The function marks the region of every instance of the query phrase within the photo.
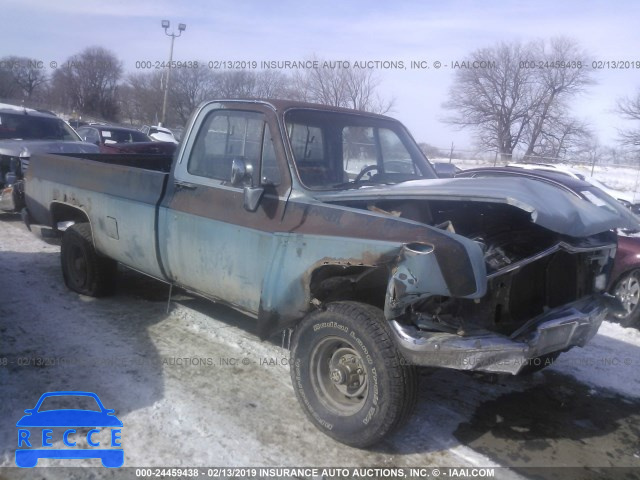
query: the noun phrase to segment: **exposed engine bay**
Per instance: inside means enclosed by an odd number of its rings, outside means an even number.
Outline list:
[[[461,336],[477,335],[487,331],[509,336],[516,332],[531,319],[549,310],[572,302],[594,293],[603,293],[617,243],[615,232],[606,232],[586,238],[575,238],[553,232],[532,222],[530,213],[511,205],[465,201],[383,200],[350,206],[420,222],[476,241],[483,251],[487,276],[487,292],[482,298],[470,299],[433,295],[411,304],[397,320],[414,325],[423,331],[454,333]]]

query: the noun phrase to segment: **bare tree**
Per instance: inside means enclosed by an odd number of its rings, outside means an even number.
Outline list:
[[[34,98],[44,87],[48,81],[48,77],[46,71],[38,60],[25,57],[10,56],[3,58],[0,62],[4,68],[1,69],[7,72],[7,80],[13,83],[19,89],[13,93],[18,94],[22,99],[29,100]]]
[[[6,58],[0,59],[0,99],[9,100],[19,99],[20,95],[20,88],[15,81],[11,65]]]
[[[552,159],[565,158],[572,154],[583,145],[585,141],[589,141],[593,137],[593,133],[585,122],[562,114],[560,115],[549,115],[545,123],[545,127],[540,133],[534,146],[531,150],[534,153],[524,158],[543,157]]]
[[[290,88],[290,78],[281,72],[275,71],[265,71],[257,72],[245,70],[239,71],[230,71],[217,73],[214,78],[214,86],[213,91],[216,96],[222,98],[281,98],[289,96]]]
[[[387,99],[383,99],[377,92],[381,82],[372,69],[347,69],[340,71],[344,72],[346,79],[348,106],[357,110],[368,111],[382,114],[387,113],[392,109],[395,102],[395,98]]]
[[[177,69],[174,75],[170,89],[170,107],[177,123],[185,124],[193,110],[203,101],[214,97],[214,86],[215,78],[212,70],[205,68],[191,68],[189,69]]]
[[[255,73],[256,79],[254,89],[254,97],[267,99],[286,98],[289,96],[291,81],[290,77],[279,71],[266,70]]]
[[[121,112],[129,118],[131,123],[157,123],[162,111],[163,91],[163,71],[153,71],[152,72],[136,73],[130,74],[126,77],[126,81],[119,87],[119,100]],[[173,121],[172,112],[171,108],[168,112],[168,121]]]
[[[59,94],[63,97],[59,100],[64,104],[70,105],[75,109],[84,113],[97,115],[106,119],[112,119],[116,117],[118,107],[116,97],[118,82],[122,74],[122,63],[113,53],[101,47],[90,47],[69,58],[53,75],[53,81]]]
[[[10,56],[0,59],[0,98],[12,99],[16,101],[21,100],[33,100],[38,94],[43,93],[48,80],[47,73],[38,60],[24,57]]]
[[[617,110],[624,118],[629,120],[640,121],[640,88],[634,97],[626,97],[618,100],[617,105]],[[635,147],[640,146],[640,128],[630,129],[620,131],[619,134],[624,145]]]
[[[221,98],[248,98],[254,96],[256,81],[256,77],[255,73],[247,70],[239,70],[237,71],[232,71],[218,72],[215,76],[214,82],[215,86],[214,91],[216,95]]]
[[[325,61],[314,57],[314,61],[318,61],[319,67],[296,72],[293,78],[293,84],[296,92],[293,96],[300,100],[323,104],[360,110],[383,114],[389,112],[393,107],[395,100],[382,98],[377,91],[381,82],[372,69],[340,68],[325,68]]]
[[[534,69],[523,68],[522,59],[527,57],[528,48],[523,47],[520,43],[502,43],[494,47],[480,49],[472,53],[467,61],[471,65],[487,65],[489,68],[466,68],[457,70],[454,83],[450,91],[449,98],[443,107],[456,111],[456,115],[448,119],[448,122],[463,128],[469,127],[475,130],[481,149],[496,150],[503,156],[503,160],[508,160],[520,143],[530,115],[530,104],[531,90],[534,83]]]
[[[262,72],[246,71],[215,72],[205,67],[200,68],[178,69],[174,72],[170,86],[166,124],[171,125],[185,124],[192,111],[203,101],[218,98],[277,98],[284,97],[288,91],[289,78],[281,72],[266,71]],[[124,84],[120,86],[120,111],[131,123],[156,123],[162,107],[162,98],[164,90],[164,80],[162,72],[147,72],[128,75]],[[200,63],[206,66],[206,61]]]
[[[527,124],[527,134],[524,140],[527,146],[524,156],[528,157],[536,154],[536,148],[541,137],[548,137],[561,136],[563,141],[573,134],[583,135],[583,129],[576,128],[579,122],[571,119],[568,121],[558,120],[566,116],[567,108],[566,101],[583,92],[586,87],[594,83],[590,70],[579,68],[566,68],[567,62],[588,58],[586,52],[580,49],[576,42],[565,37],[552,38],[548,45],[541,40],[532,45],[533,58],[543,67],[535,70],[535,82],[530,100],[530,117]]]
[[[518,148],[524,150],[525,157],[539,155],[550,148],[552,139],[557,144],[552,148],[559,152],[563,151],[570,136],[583,133],[576,120],[566,121],[560,119],[568,117],[568,101],[585,90],[587,86],[593,83],[590,70],[577,68],[577,62],[586,60],[586,55],[573,40],[560,37],[547,42],[540,41],[523,45],[519,43],[501,43],[493,47],[480,49],[472,53],[465,63],[469,68],[458,69],[449,100],[444,107],[457,112],[446,121],[463,128],[472,128],[476,133],[481,148],[488,150],[497,150],[505,161],[509,159]]]
[[[604,149],[599,140],[594,134],[590,136],[585,136],[581,141],[577,142],[575,149],[575,158],[583,162],[591,165],[592,173],[593,175],[593,169],[600,160]]]

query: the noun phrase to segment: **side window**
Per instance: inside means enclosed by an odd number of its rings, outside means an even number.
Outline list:
[[[335,157],[330,154],[336,150],[335,145],[323,129],[317,126],[294,123],[288,123],[287,128],[290,141],[300,179],[309,188],[321,187],[342,182],[343,174],[342,169],[336,168]]]
[[[268,132],[264,117],[262,113],[222,110],[217,110],[209,113],[203,122],[194,144],[187,166],[189,174],[227,181],[231,181],[231,166],[234,159],[242,159],[248,166],[252,166],[257,173],[260,166],[260,161],[264,158],[265,166],[261,179],[268,183],[280,181],[279,171],[277,166],[271,137]]]
[[[78,131],[79,134],[84,138],[82,139],[90,143],[95,143],[99,141],[100,139],[97,130],[96,130],[92,128],[86,128]]]
[[[314,162],[325,163],[324,152],[324,142],[322,130],[318,127],[307,125],[288,123],[289,134],[294,155],[299,166],[305,162]]]

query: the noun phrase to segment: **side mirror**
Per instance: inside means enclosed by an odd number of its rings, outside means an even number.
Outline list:
[[[243,190],[244,201],[243,205],[246,210],[252,212],[256,210],[259,204],[264,191],[264,187],[253,187],[245,186]]]
[[[233,159],[231,169],[231,182],[233,186],[239,186],[243,184],[247,183],[247,179],[252,184],[252,175],[253,171],[252,167],[247,165],[243,159],[239,159],[235,158],[237,159]]]
[[[455,165],[450,163],[437,162],[433,164],[435,171],[439,178],[451,178],[455,177],[456,171],[457,169]]]
[[[243,159],[233,159],[231,170],[231,182],[233,186],[237,186],[244,185],[243,193],[244,199],[244,208],[247,210],[252,212],[256,210],[260,202],[260,200],[264,192],[264,188],[260,186],[256,187],[253,184],[253,168],[251,165],[247,165]]]

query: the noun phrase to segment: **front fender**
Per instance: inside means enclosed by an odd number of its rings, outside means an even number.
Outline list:
[[[273,235],[271,263],[263,280],[258,318],[258,333],[263,338],[291,325],[308,313],[313,307],[312,303],[311,280],[315,271],[324,266],[382,268],[391,273],[385,274],[387,285],[380,285],[381,295],[386,289],[385,306],[385,315],[387,319],[397,318],[412,303],[432,295],[457,296],[468,298],[477,298],[486,294],[486,272],[481,249],[476,243],[458,235],[448,233],[446,241],[439,240],[437,247],[423,242],[404,243],[356,238],[301,234],[277,233]],[[443,267],[451,270],[443,273]]]

